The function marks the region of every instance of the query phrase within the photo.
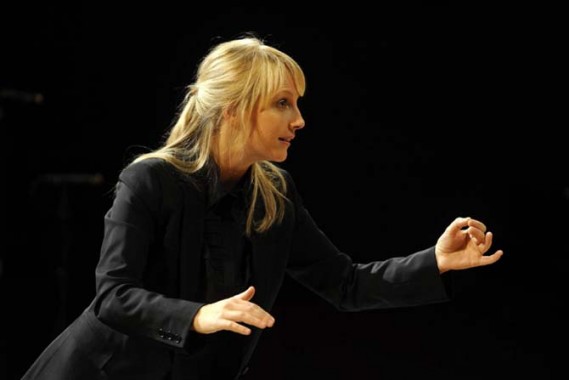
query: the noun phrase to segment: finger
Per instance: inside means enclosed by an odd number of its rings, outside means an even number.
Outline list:
[[[268,327],[272,327],[271,321],[273,320],[271,316],[265,317],[259,317],[249,312],[240,310],[233,310],[231,311],[227,311],[224,315],[224,317],[230,320],[237,322],[242,322],[247,324],[251,326],[254,326],[261,329],[264,329]]]
[[[467,231],[471,239],[475,239],[477,244],[484,243],[485,241],[485,235],[483,231],[477,228],[471,227],[469,227]]]
[[[255,289],[253,286],[249,286],[245,291],[234,296],[234,298],[242,299],[243,300],[248,301],[252,299],[255,293]]]
[[[231,331],[242,335],[250,335],[252,330],[234,321],[229,320],[225,320],[223,324],[223,330]]]
[[[499,250],[494,253],[495,254],[484,256],[483,255],[480,259],[480,265],[483,266],[492,264],[496,262],[501,258],[503,254],[503,250]]]
[[[459,231],[463,228],[467,226],[470,219],[469,217],[457,217],[447,228],[451,233],[455,233]]]
[[[248,322],[246,320],[245,322],[262,328],[267,327],[272,327],[275,321],[274,317],[269,313],[257,305],[253,303],[246,301],[242,301],[232,304],[230,312],[234,312],[241,313],[241,315],[247,315],[247,318],[254,318]]]
[[[480,247],[483,254],[487,252],[490,248],[492,246],[493,236],[492,232],[487,232],[485,235],[484,241],[483,239],[481,242]]]
[[[468,222],[468,226],[476,228],[480,230],[484,233],[485,233],[487,229],[484,223],[481,222],[475,219],[469,218]]]

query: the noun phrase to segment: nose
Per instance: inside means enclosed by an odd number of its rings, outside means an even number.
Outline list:
[[[303,118],[301,113],[299,109],[297,107],[296,111],[297,110],[295,117],[291,122],[290,125],[291,129],[294,131],[304,128],[305,124],[305,120]]]

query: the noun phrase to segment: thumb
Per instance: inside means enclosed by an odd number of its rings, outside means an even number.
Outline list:
[[[236,297],[244,300],[248,301],[252,299],[255,293],[255,289],[254,286],[249,286],[246,290],[241,293],[237,294]]]

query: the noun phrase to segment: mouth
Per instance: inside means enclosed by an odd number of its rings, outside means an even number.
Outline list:
[[[279,139],[281,142],[285,142],[289,144],[291,143],[294,138],[294,136],[290,136],[288,137],[279,137]]]

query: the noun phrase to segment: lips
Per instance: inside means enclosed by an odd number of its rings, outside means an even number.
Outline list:
[[[287,137],[279,137],[279,140],[284,141],[289,143],[296,137],[294,136],[289,136]]]

